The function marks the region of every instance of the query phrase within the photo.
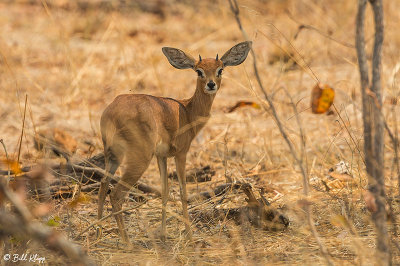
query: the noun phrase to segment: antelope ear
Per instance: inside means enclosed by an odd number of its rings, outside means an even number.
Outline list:
[[[186,69],[191,68],[193,69],[195,65],[195,59],[181,50],[179,49],[168,47],[164,47],[163,46],[162,51],[167,58],[170,64],[176,68],[179,69]]]
[[[241,64],[246,58],[251,48],[252,42],[250,41],[245,41],[247,42],[242,42],[234,46],[224,54],[221,58],[221,60],[224,64],[224,66],[235,66]]]

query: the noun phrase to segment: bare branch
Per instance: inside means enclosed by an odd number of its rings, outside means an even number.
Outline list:
[[[43,243],[47,248],[61,253],[63,254],[77,265],[93,265],[89,258],[83,252],[80,247],[70,242],[61,234],[52,229],[34,221],[31,213],[18,196],[7,187],[4,181],[0,181],[0,194],[4,195],[6,199],[10,201],[17,213],[17,215],[0,208],[0,226],[3,234],[16,235],[26,240],[33,239],[39,243]]]
[[[304,164],[302,157],[298,156],[293,145],[290,140],[280,120],[273,102],[271,98],[266,91],[262,82],[258,71],[256,55],[252,47],[250,51],[253,59],[253,67],[257,82],[264,96],[268,103],[269,108],[281,134],[289,148],[292,155],[294,159],[300,168],[303,178],[303,191],[305,196],[309,195],[308,175],[305,169]],[[311,206],[306,206],[304,210],[307,216],[307,219],[310,229],[320,248],[320,250],[325,259],[328,265],[334,265],[331,261],[327,250],[321,241],[318,234],[313,224],[314,222],[311,215]],[[238,5],[236,0],[229,0],[229,4],[237,22],[240,29],[245,39],[248,40],[248,37],[245,31],[242,27],[242,24],[239,15],[239,10]],[[301,140],[304,141],[303,135]],[[301,126],[299,123],[299,127],[301,130]],[[296,112],[297,116],[299,114]]]

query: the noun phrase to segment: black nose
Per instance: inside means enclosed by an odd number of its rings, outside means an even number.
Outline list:
[[[212,81],[211,81],[207,83],[207,86],[211,89],[213,89],[215,87],[215,83]]]

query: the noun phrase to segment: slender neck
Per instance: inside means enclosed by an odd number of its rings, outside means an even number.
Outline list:
[[[192,122],[196,121],[196,120],[209,117],[213,101],[215,97],[215,94],[208,94],[204,93],[203,89],[204,83],[203,85],[199,79],[197,83],[196,89],[194,94],[191,98],[187,100],[187,103],[186,108],[189,116],[189,120]]]

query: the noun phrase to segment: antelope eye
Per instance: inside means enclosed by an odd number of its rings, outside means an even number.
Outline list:
[[[202,71],[198,70],[196,70],[197,73],[199,77],[203,77]]]
[[[217,76],[221,76],[222,74],[223,69],[220,69],[218,72]]]

